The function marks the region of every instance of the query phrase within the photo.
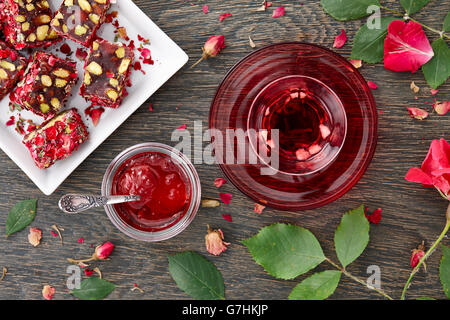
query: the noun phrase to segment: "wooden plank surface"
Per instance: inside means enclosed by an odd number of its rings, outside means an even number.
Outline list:
[[[204,255],[217,266],[224,276],[227,299],[286,299],[292,289],[305,275],[291,281],[275,280],[256,264],[240,241],[253,235],[262,227],[278,221],[298,224],[311,230],[321,242],[326,255],[335,258],[333,243],[334,232],[343,213],[363,203],[372,210],[380,207],[384,210],[381,225],[371,226],[369,246],[360,258],[348,268],[351,273],[365,279],[367,267],[375,264],[381,268],[382,289],[397,299],[410,272],[409,261],[411,250],[424,239],[428,245],[438,236],[444,224],[446,204],[435,191],[407,182],[403,178],[408,168],[420,165],[432,139],[444,137],[450,124],[449,116],[440,117],[433,113],[425,122],[410,119],[404,106],[417,106],[432,111],[432,99],[422,74],[396,73],[385,70],[382,64],[363,66],[362,75],[380,85],[374,94],[379,110],[379,140],[374,160],[360,182],[338,201],[318,209],[301,212],[285,212],[269,209],[259,216],[253,212],[253,202],[227,183],[222,190],[233,194],[232,204],[213,209],[201,209],[192,224],[179,236],[159,243],[138,242],[119,232],[111,223],[101,208],[78,216],[65,216],[57,209],[57,200],[65,193],[99,193],[103,174],[110,161],[123,149],[140,142],[153,141],[175,145],[170,139],[172,131],[183,123],[192,126],[194,120],[201,120],[206,129],[210,103],[217,86],[227,71],[239,60],[252,51],[248,39],[249,33],[258,47],[282,41],[305,41],[331,48],[336,35],[345,27],[349,40],[346,46],[336,51],[345,57],[349,57],[354,36],[363,21],[337,22],[323,12],[318,1],[274,1],[273,7],[265,12],[255,12],[261,1],[216,0],[202,1],[160,0],[135,0],[136,4],[177,43],[189,54],[191,61],[170,80],[99,147],[64,183],[53,195],[46,197],[4,153],[0,152],[0,234],[4,234],[7,212],[17,201],[33,197],[39,198],[37,216],[32,226],[43,229],[44,237],[40,246],[35,248],[27,242],[27,230],[7,238],[0,236],[0,266],[8,267],[8,274],[0,284],[0,299],[41,299],[42,286],[49,283],[57,289],[55,299],[72,299],[66,289],[66,257],[88,257],[94,249],[90,246],[109,240],[117,246],[110,261],[92,264],[100,267],[105,278],[119,286],[108,298],[115,299],[184,299],[188,298],[175,284],[168,272],[167,254],[193,249]],[[438,277],[439,249],[427,263],[428,272],[419,271],[409,291],[409,298],[424,296],[445,298]],[[219,257],[210,256],[205,250],[204,239],[207,224],[222,229],[231,246]],[[193,69],[187,67],[200,57],[203,42],[212,34],[225,34],[227,47],[218,57],[203,62]],[[377,299],[381,296],[344,277],[332,299]],[[450,7],[450,0],[432,2],[415,18],[438,29]],[[218,198],[218,191],[212,182],[222,174],[216,165],[196,165],[201,179],[204,198]],[[63,228],[64,246],[50,234],[50,227],[53,223]],[[286,16],[275,19],[271,17],[273,8],[281,5],[286,5]],[[440,87],[437,99],[449,99],[450,82]],[[421,89],[417,100],[409,88],[412,79]],[[231,11],[233,16],[220,23],[219,14]],[[233,223],[222,220],[222,213],[232,213]],[[399,10],[398,0],[382,2]],[[134,283],[138,284],[145,292],[131,291]],[[209,4],[210,13],[204,15],[201,6]],[[83,245],[76,242],[79,236],[87,239]],[[317,269],[324,270],[331,267],[325,263]],[[152,114],[148,109],[151,102],[155,110]],[[434,40],[437,35],[426,32]],[[450,245],[449,239],[444,239],[445,244]]]

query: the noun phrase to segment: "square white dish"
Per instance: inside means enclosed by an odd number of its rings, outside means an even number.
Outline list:
[[[135,61],[140,61],[145,74],[138,70],[133,70],[131,74],[132,86],[127,88],[128,94],[124,99],[120,107],[116,109],[106,108],[97,126],[93,125],[91,119],[85,115],[84,110],[90,105],[78,93],[83,74],[83,62],[75,57],[76,48],[86,48],[69,40],[65,40],[45,50],[53,53],[62,58],[66,58],[66,55],[55,51],[65,42],[72,48],[73,54],[68,58],[77,62],[79,78],[77,85],[73,88],[72,93],[62,110],[66,110],[72,107],[77,108],[87,126],[89,133],[89,139],[76,151],[66,159],[58,161],[48,169],[39,169],[34,163],[28,150],[22,142],[23,137],[15,131],[15,126],[5,126],[11,115],[18,117],[18,112],[9,112],[9,97],[7,96],[0,101],[0,147],[23,171],[37,186],[44,194],[49,195],[109,136],[159,88],[183,66],[188,60],[187,54],[174,42],[144,13],[130,0],[118,0],[111,7],[110,11],[118,11],[117,18],[119,25],[125,27],[129,38],[134,41],[137,48],[141,42],[137,38],[138,34],[144,38],[150,40],[150,45],[145,45],[151,52],[154,65],[143,64],[139,57],[139,52],[135,49]],[[105,23],[97,32],[98,36],[112,42],[115,36],[113,25]],[[31,119],[38,125],[43,122],[42,118],[34,115],[29,111],[23,110],[19,113],[26,119]],[[62,0],[51,2],[52,9],[56,10]]]

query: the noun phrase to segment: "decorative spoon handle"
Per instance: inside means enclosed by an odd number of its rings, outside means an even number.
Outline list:
[[[66,194],[60,198],[58,203],[59,207],[63,212],[68,213],[78,213],[84,211],[93,207],[99,207],[107,205],[140,200],[140,196],[136,195],[125,195],[103,196],[82,195],[76,194]]]

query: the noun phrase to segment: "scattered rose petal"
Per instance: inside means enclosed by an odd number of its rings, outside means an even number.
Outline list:
[[[266,207],[258,203],[255,203],[254,208],[254,212],[257,212],[255,213],[261,214],[262,212]]]
[[[431,89],[430,92],[432,95],[436,95],[439,91],[438,89]]]
[[[266,11],[266,9],[272,5],[272,2],[264,1],[262,5],[257,9],[255,10],[258,11]]]
[[[77,241],[78,243],[83,244],[85,240],[83,237],[80,237]]]
[[[9,120],[6,122],[6,126],[11,126],[15,124],[15,117],[13,116],[11,116]]]
[[[50,231],[53,236],[54,237],[58,237],[58,233],[52,230]]]
[[[232,222],[232,216],[229,214],[222,214],[222,217],[226,220],[230,222]]]
[[[117,35],[121,38],[127,41],[129,40],[129,38],[127,34],[127,32],[125,27],[120,27],[116,29],[117,31]]]
[[[179,130],[184,130],[188,127],[186,126],[188,125],[184,124],[180,126],[176,129]]]
[[[44,298],[44,299],[48,300],[52,300],[53,297],[55,293],[55,288],[54,288],[49,285],[46,285],[43,287],[42,294]]]
[[[216,178],[214,182],[214,185],[218,188],[222,187],[221,186],[227,182],[228,181],[222,178]]]
[[[428,112],[422,109],[413,107],[407,107],[407,109],[411,117],[420,120],[422,120],[428,117]]]
[[[367,84],[370,89],[376,89],[379,87],[372,81],[367,81]]]
[[[445,115],[450,109],[450,101],[446,101],[444,102],[435,102],[433,105],[434,110],[435,110],[438,115]]]
[[[366,207],[365,211],[365,215],[369,222],[373,224],[379,224],[380,220],[381,222],[381,217],[382,209],[380,208],[376,209],[372,214],[368,215],[367,213],[368,209]]]
[[[249,35],[248,39],[249,37],[249,44],[251,48],[256,48],[256,45],[252,39],[250,35]]]
[[[224,240],[223,232],[219,229],[215,230],[211,229],[209,225],[207,227],[207,235],[205,236],[205,240],[206,248],[208,252],[214,255],[219,255],[226,250],[228,245],[230,245],[230,243],[222,241]]]
[[[203,207],[207,207],[211,208],[220,206],[220,202],[217,200],[202,200],[201,202],[201,206]]]
[[[100,107],[96,109],[93,109],[90,115],[94,126],[97,126],[98,123],[102,114],[105,110],[103,107]]]
[[[87,277],[89,277],[93,274],[93,270],[91,269],[86,268],[85,267],[84,272]]]
[[[29,243],[35,247],[39,245],[42,238],[42,230],[35,228],[30,228],[29,230],[28,239]]]
[[[225,14],[221,14],[219,18],[220,22],[221,22],[227,18],[232,16],[232,14],[230,13],[223,13]]]
[[[320,124],[319,127],[320,132],[323,139],[326,139],[331,133],[330,129],[328,128],[329,127],[323,124]]]
[[[206,14],[209,12],[209,6],[208,5],[204,5],[203,4],[202,9],[205,15]]]
[[[362,67],[362,60],[360,59],[352,59],[348,61],[357,69],[361,67]]]
[[[285,7],[283,6],[279,6],[281,7],[277,7],[274,11],[272,17],[276,18],[282,16],[286,15],[285,14]]]
[[[346,30],[342,29],[340,34],[337,36],[336,36],[334,41],[333,48],[340,48],[344,46],[347,40],[347,35],[346,37],[345,31]]]
[[[414,81],[412,81],[410,85],[410,89],[415,93],[418,93],[420,90],[420,88],[416,85]]]
[[[230,193],[220,193],[219,196],[221,200],[224,204],[229,204],[231,202],[232,196]]]
[[[394,71],[410,71],[413,73],[417,71],[420,67],[431,59],[434,55],[433,50],[420,24],[412,21],[405,22],[400,20],[396,20],[389,23],[388,32],[384,44],[384,68]]]

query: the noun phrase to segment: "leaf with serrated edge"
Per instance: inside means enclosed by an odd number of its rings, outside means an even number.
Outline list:
[[[323,300],[327,298],[334,293],[339,283],[341,276],[341,272],[334,270],[329,270],[318,273],[316,273],[307,278],[297,285],[292,291],[289,296],[289,300]]]
[[[337,20],[344,21],[352,20],[362,18],[368,16],[370,13],[367,12],[368,7],[372,5],[380,6],[379,0],[321,0],[321,4],[325,12]]]
[[[200,300],[225,300],[224,285],[223,277],[214,264],[198,253],[191,251],[186,251],[178,254],[168,256],[169,264],[169,271],[172,277],[180,289],[193,298]]]
[[[408,15],[414,14],[415,13],[422,9],[430,0],[400,0],[400,2],[403,8],[404,8]]]
[[[6,222],[6,235],[8,236],[16,232],[20,231],[29,225],[34,219],[36,215],[36,211],[37,199],[33,199],[29,200],[24,200],[17,203],[9,212]]]
[[[318,241],[312,233],[308,230],[299,226],[277,223],[261,229],[258,234],[242,242],[249,250],[255,261],[260,265],[271,275],[277,278],[286,279],[292,279],[314,268],[324,261],[325,257]]]
[[[398,19],[391,17],[382,17],[380,23],[380,29],[369,29],[365,23],[358,31],[354,39],[354,42],[350,59],[360,59],[368,63],[377,63],[382,61],[384,53],[384,41],[388,31],[387,31],[389,24],[393,21]]]
[[[369,241],[369,223],[364,214],[364,207],[362,204],[361,206],[344,214],[338,227],[335,233],[334,242],[337,256],[339,260],[344,268],[360,256],[366,247]]]
[[[450,49],[442,38],[435,40],[432,44],[434,55],[432,59],[422,66],[422,70],[424,74],[426,80],[429,85],[434,89],[436,89],[447,80],[450,75]]]
[[[443,253],[440,264],[439,271],[440,279],[444,292],[449,299],[450,299],[450,248],[443,245],[442,246],[442,253]]]
[[[71,291],[71,294],[78,298],[82,300],[98,300],[102,299],[106,297],[114,290],[116,286],[112,283],[103,279],[99,278],[89,278],[82,281],[79,289],[75,289]]]
[[[449,11],[446,16],[444,22],[443,27],[443,31],[445,32],[449,32],[450,30],[450,11]]]

